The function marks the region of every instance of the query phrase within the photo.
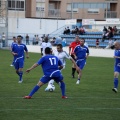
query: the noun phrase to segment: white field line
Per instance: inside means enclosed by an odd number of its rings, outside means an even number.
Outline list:
[[[91,97],[93,96],[89,97],[69,97],[68,95],[68,100],[71,99],[99,99],[103,100],[101,99],[105,100],[109,99],[107,100],[120,100],[120,98],[115,97],[117,98],[104,97]],[[0,99],[23,99],[23,97],[0,97]],[[45,99],[43,98],[48,99],[52,99],[57,97],[33,97],[30,99]],[[62,98],[61,97],[61,99],[62,99]],[[67,99],[66,98],[66,100],[67,100]]]
[[[94,108],[90,107],[87,107],[83,108],[72,108],[73,111],[74,110],[88,110],[92,111],[101,110],[118,110],[116,111],[120,110],[120,108],[104,108],[106,107],[100,108]],[[41,109],[32,109],[34,108],[30,109],[29,108],[27,109],[0,109],[0,111],[41,111]],[[43,110],[46,111],[50,111],[61,110],[61,108],[55,108],[51,109],[53,108],[43,109],[42,107],[42,112]],[[71,109],[67,108],[69,109],[64,108],[64,110],[71,110]]]

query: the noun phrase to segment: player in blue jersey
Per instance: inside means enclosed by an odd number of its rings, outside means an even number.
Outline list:
[[[54,79],[58,84],[60,81],[60,86],[62,94],[62,98],[67,98],[65,94],[65,83],[63,81],[63,77],[60,71],[60,69],[64,68],[63,67],[62,63],[56,56],[52,55],[51,54],[51,48],[47,47],[46,49],[45,47],[45,54],[47,54],[40,59],[39,60],[38,62],[33,65],[33,66],[26,70],[26,72],[30,72],[33,69],[40,65],[42,66],[43,71],[44,75],[43,76],[39,81],[38,83],[33,89],[30,93],[29,95],[24,97],[26,99],[30,99],[33,95],[34,93],[38,91],[39,88],[43,85],[47,83],[52,79]]]
[[[28,51],[28,50],[25,44],[22,43],[21,36],[19,36],[21,35],[17,36],[17,44],[14,44],[12,48],[12,53],[14,56],[14,66],[16,70],[17,75],[18,73],[19,78],[19,82],[17,83],[22,83],[23,79],[22,80],[23,72],[24,62],[24,58],[25,54],[24,56],[24,51],[26,51],[26,57],[29,58]]]
[[[56,57],[58,57],[58,59],[60,59],[63,65],[63,70],[65,68],[66,64],[66,59],[68,59],[72,61],[73,65],[74,65],[76,70],[79,72],[79,68],[76,64],[76,63],[72,57],[68,54],[67,55],[66,51],[63,50],[63,48],[62,44],[58,44],[57,47],[57,52],[55,49],[53,52]],[[54,81],[55,80],[50,80],[46,89],[45,90],[45,91],[49,91],[50,88],[52,88]]]
[[[115,60],[114,69],[114,88],[112,89],[116,94],[118,92],[117,87],[118,89],[118,79],[120,71],[120,43],[119,42],[115,42],[114,45],[115,49],[114,56]]]
[[[82,71],[86,63],[86,59],[87,59],[89,55],[89,51],[88,47],[87,47],[84,45],[85,41],[86,40],[82,39],[80,41],[80,45],[77,45],[74,49],[74,53],[76,60],[76,62],[78,66],[80,69],[79,73],[78,74],[78,79],[76,83],[77,84],[81,83],[80,82],[80,80],[82,75]]]
[[[13,36],[13,41],[11,45],[11,51],[12,49],[15,43],[16,45],[17,43],[16,38],[17,37]],[[14,58],[13,56],[13,60],[11,65],[9,66],[14,66]]]

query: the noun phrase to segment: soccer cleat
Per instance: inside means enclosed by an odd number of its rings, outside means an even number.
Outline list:
[[[24,96],[24,99],[31,99],[33,97],[29,96]]]
[[[22,80],[17,83],[22,83],[24,81]]]
[[[46,89],[45,87],[45,92],[49,91],[49,90],[48,86]]]
[[[11,64],[10,66],[12,67],[14,65]]]
[[[65,96],[62,96],[63,99],[67,99],[69,97]]]
[[[77,80],[76,84],[80,84],[80,80]]]
[[[116,94],[118,92],[117,88],[113,88],[112,91],[114,91]]]

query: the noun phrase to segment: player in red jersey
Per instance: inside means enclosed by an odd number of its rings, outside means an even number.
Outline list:
[[[76,40],[72,42],[69,47],[69,55],[71,55],[71,56],[75,61],[75,57],[73,52],[75,47],[78,45],[80,45],[80,41],[79,36],[76,36],[75,39]],[[72,77],[74,78],[75,77],[75,73],[76,69],[73,63],[72,68]]]

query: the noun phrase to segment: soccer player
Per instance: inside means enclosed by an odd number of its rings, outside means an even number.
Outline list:
[[[54,55],[58,57],[58,59],[60,59],[63,65],[63,70],[65,67],[66,63],[66,59],[67,59],[71,60],[75,67],[75,70],[76,68],[78,72],[79,70],[79,68],[76,64],[76,63],[73,58],[66,53],[66,51],[63,51],[63,47],[62,44],[58,44],[57,46],[57,50],[58,51],[54,52]],[[52,86],[54,82],[54,80],[50,80],[46,89],[45,90],[45,91],[49,90],[49,86]]]
[[[75,60],[74,52],[73,52],[75,47],[78,45],[80,45],[80,43],[79,36],[76,36],[75,39],[75,41],[70,44],[69,49],[69,55],[71,55],[71,57]],[[72,68],[72,77],[74,78],[75,77],[75,73],[76,69],[73,63]]]
[[[17,83],[22,83],[23,79],[22,78],[23,74],[24,60],[24,51],[26,51],[26,57],[29,58],[28,50],[25,44],[22,43],[21,36],[19,36],[21,35],[17,36],[17,44],[14,44],[12,48],[12,53],[14,56],[14,66],[16,70],[17,75],[18,73],[19,78],[19,82]]]
[[[52,51],[52,46],[50,42],[48,42],[48,37],[45,37],[44,40],[44,42],[42,42],[41,47],[41,55],[43,55],[44,57],[45,53],[45,48],[47,47],[51,48]]]
[[[115,60],[114,69],[114,88],[112,89],[116,94],[118,92],[117,87],[118,89],[118,79],[120,71],[120,42],[117,42],[117,40],[114,44],[115,49],[114,56]]]
[[[11,51],[12,49],[15,43],[16,45],[17,43],[16,38],[17,37],[13,36],[13,41],[11,45]],[[10,66],[14,66],[14,57],[12,63]]]
[[[44,75],[43,76],[39,81],[37,85],[33,88],[29,95],[24,97],[26,99],[30,99],[33,95],[36,91],[37,92],[40,87],[48,82],[52,79],[53,79],[58,83],[60,82],[61,85],[60,86],[62,94],[62,98],[67,98],[67,96],[65,94],[65,83],[63,81],[63,77],[60,71],[60,69],[64,68],[63,67],[62,62],[55,56],[51,54],[51,50],[48,46],[46,49],[45,47],[45,53],[46,55],[44,56],[36,63],[31,67],[25,71],[28,73],[33,69],[40,65],[42,66],[43,71]]]
[[[87,47],[84,45],[85,41],[86,40],[82,39],[80,41],[80,45],[76,46],[74,50],[74,54],[76,59],[76,62],[78,66],[80,69],[80,71],[78,75],[78,79],[76,83],[77,84],[81,83],[80,82],[80,80],[82,75],[82,71],[86,63],[86,59],[87,59],[89,55],[89,51],[88,47]]]

